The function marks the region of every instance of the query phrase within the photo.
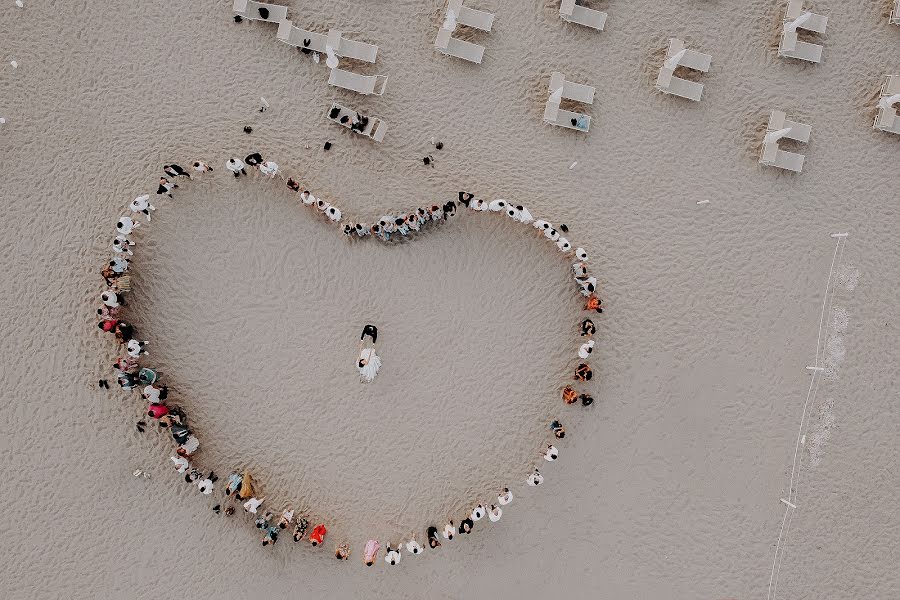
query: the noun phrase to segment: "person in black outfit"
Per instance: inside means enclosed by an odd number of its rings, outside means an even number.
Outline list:
[[[262,155],[258,153],[254,153],[249,155],[245,159],[245,163],[252,166],[256,166],[262,163],[263,161]]]
[[[377,328],[373,325],[368,324],[364,326],[360,339],[362,341],[367,335],[371,338],[373,346],[377,340]]]

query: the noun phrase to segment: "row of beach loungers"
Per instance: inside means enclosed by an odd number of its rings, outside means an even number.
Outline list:
[[[366,95],[384,93],[388,77],[379,75],[364,75],[337,68],[336,56],[369,63],[376,62],[378,46],[345,38],[342,31],[333,29],[326,34],[304,30],[287,19],[287,7],[248,0],[234,0],[234,12],[244,18],[278,24],[277,39],[290,45],[329,56],[329,84]],[[490,33],[495,19],[493,14],[462,5],[464,0],[448,0],[443,21],[435,41],[436,49],[446,55],[481,64],[485,46],[452,37],[459,25]],[[704,85],[675,75],[680,70],[688,69],[702,73],[710,71],[711,55],[687,48],[682,39],[671,37],[654,86],[661,92],[697,102],[701,101]],[[783,20],[778,56],[817,63],[822,59],[822,46],[799,39],[798,30],[821,34],[826,32],[828,17],[803,10],[804,0],[788,0]],[[590,131],[591,115],[561,108],[563,100],[588,105],[594,104],[595,87],[566,80],[561,72],[552,72],[543,119],[548,124],[583,132]],[[800,173],[804,160],[804,155],[780,150],[779,139],[808,143],[811,126],[787,120],[785,112],[775,110],[769,119],[759,163]],[[881,90],[877,115],[873,128],[900,135],[900,116],[895,105],[900,104],[900,76],[888,76]],[[355,133],[379,142],[384,138],[386,126],[379,118],[363,118],[353,109],[334,103],[325,116]],[[577,4],[576,0],[560,0],[560,15],[563,20],[599,30],[605,27],[607,14]],[[900,0],[896,0],[889,22],[900,25]]]

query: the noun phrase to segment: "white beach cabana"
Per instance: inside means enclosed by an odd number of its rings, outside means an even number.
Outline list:
[[[298,27],[294,26],[291,20],[286,19],[280,22],[276,38],[281,41],[295,47],[305,47],[312,51],[321,53],[325,53],[328,39],[326,34],[308,31]]]
[[[799,173],[802,169],[805,159],[804,155],[781,150],[778,145],[779,140],[783,138],[808,143],[811,130],[811,126],[786,119],[786,113],[774,109],[770,117],[763,143],[759,163],[765,165],[779,168]]]
[[[287,18],[288,7],[280,5],[257,2],[253,0],[234,0],[233,5],[233,12],[243,18],[250,20],[257,20],[272,23],[280,23]],[[264,17],[259,9],[264,9],[268,14]]]
[[[584,114],[560,109],[562,98],[585,104],[593,104],[595,88],[587,85],[567,81],[561,72],[552,72],[550,82],[549,91],[550,95],[546,104],[543,120],[547,123],[558,126],[585,132],[589,131],[591,116]]]
[[[358,112],[334,101],[326,114],[326,118],[357,134],[367,137],[377,142],[383,141],[387,130],[387,127],[381,119],[376,117],[368,117],[368,122],[362,130],[351,127],[358,121]],[[346,115],[349,119],[346,123],[340,122]]]
[[[463,59],[478,64],[482,61],[485,48],[483,46],[451,37],[458,24],[489,32],[491,31],[494,18],[493,14],[462,6],[462,0],[449,0],[446,8],[444,21],[435,40],[435,48],[444,54]]]
[[[665,60],[659,72],[655,87],[661,92],[700,102],[704,85],[673,76],[676,68],[680,66],[705,73],[709,70],[711,63],[711,56],[694,50],[686,49],[683,41],[676,38],[670,38]]]
[[[293,46],[302,48],[304,47],[319,53],[326,53],[327,47],[331,47],[337,56],[344,57],[371,63],[376,62],[378,46],[345,38],[342,31],[332,29],[326,34],[313,32],[294,26],[292,21],[285,19],[280,23],[276,36],[278,40]]]
[[[601,31],[604,29],[607,18],[607,13],[593,9],[577,4],[575,0],[561,0],[560,11],[560,16],[563,20]]]
[[[823,48],[821,45],[804,42],[799,40],[797,30],[801,29],[821,34],[826,32],[827,17],[803,10],[803,0],[789,0],[782,26],[781,39],[778,50],[778,56],[797,59],[815,63],[821,62]]]
[[[890,133],[900,134],[900,114],[898,114],[898,105],[900,105],[900,75],[892,75],[886,77],[881,89],[880,94],[877,115],[873,127],[878,130]]]

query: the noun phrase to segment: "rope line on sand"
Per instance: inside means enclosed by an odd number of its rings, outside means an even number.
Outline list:
[[[815,400],[824,367],[819,366],[820,352],[824,355],[827,339],[827,328],[824,320],[829,301],[829,289],[831,293],[831,303],[833,304],[833,288],[832,281],[836,264],[840,264],[848,233],[837,233],[830,236],[837,239],[835,246],[823,297],[817,336],[817,340],[813,367],[807,367],[812,373],[810,384],[803,407],[794,451],[788,497],[780,500],[785,504],[785,508],[774,556],[766,600],[773,600],[777,591],[777,582],[784,556],[783,545],[786,546],[786,536],[793,518],[793,514],[797,507],[797,489],[799,485],[800,468],[802,461],[799,454],[799,450],[803,437],[804,426],[807,422],[807,415],[811,401]],[[824,344],[822,336],[824,328],[826,335]]]

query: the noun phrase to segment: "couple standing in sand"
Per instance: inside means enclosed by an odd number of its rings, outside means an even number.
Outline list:
[[[375,346],[377,339],[377,329],[374,325],[368,324],[364,326],[360,339],[359,347],[360,351],[357,367],[363,380],[368,383],[373,381],[381,365],[381,360],[375,350]],[[365,340],[367,336],[371,339],[371,344],[366,344]]]

